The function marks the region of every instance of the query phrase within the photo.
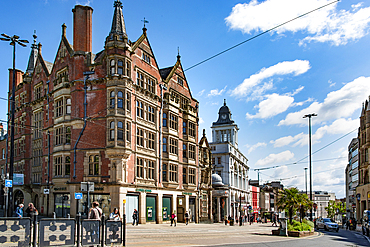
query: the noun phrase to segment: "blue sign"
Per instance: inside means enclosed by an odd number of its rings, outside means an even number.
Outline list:
[[[78,200],[83,198],[83,194],[81,193],[75,193],[75,199]]]
[[[12,180],[5,180],[5,187],[12,187]]]

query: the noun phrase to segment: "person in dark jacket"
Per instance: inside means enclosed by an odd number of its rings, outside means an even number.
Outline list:
[[[172,225],[173,223],[176,228],[176,216],[175,212],[173,212],[170,217],[171,219],[171,227]]]
[[[132,226],[133,225],[134,226],[136,222],[136,225],[138,225],[138,212],[135,208],[132,216],[133,220]]]
[[[33,217],[34,215],[38,215],[38,212],[36,208],[33,204],[34,203],[30,203],[29,202],[28,207],[25,212],[26,213],[26,217]]]

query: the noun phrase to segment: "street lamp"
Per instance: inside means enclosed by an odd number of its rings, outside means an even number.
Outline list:
[[[23,43],[30,43],[26,40],[22,40],[18,39],[21,37],[14,35],[11,37],[3,33],[4,34],[1,34],[0,40],[5,41],[10,41],[10,45],[14,46],[13,47],[13,68],[12,89],[12,96],[10,101],[11,105],[11,132],[10,153],[9,175],[9,180],[13,180],[13,175],[14,155],[14,129],[15,121],[14,117],[15,109],[15,59],[15,52],[16,44],[18,44],[24,47],[26,47],[27,46]],[[13,195],[13,189],[11,186],[9,189],[9,206],[8,210],[9,214],[7,215],[12,215],[12,213],[14,208]]]
[[[309,165],[310,183],[310,199],[312,202],[312,170],[311,153],[311,117],[316,116],[318,115],[314,113],[312,114],[308,114],[303,117],[304,118],[309,118]],[[312,208],[311,206],[310,213],[310,218],[311,222],[313,220],[312,213]]]
[[[307,169],[309,168],[304,168],[305,174],[305,184],[306,196],[307,194]]]

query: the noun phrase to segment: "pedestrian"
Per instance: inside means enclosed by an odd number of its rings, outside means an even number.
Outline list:
[[[346,230],[349,230],[350,224],[349,220],[347,218],[346,225]]]
[[[171,227],[173,223],[176,228],[176,216],[175,212],[172,212],[171,217]]]
[[[120,220],[120,214],[118,209],[116,208],[115,207],[113,211],[109,216],[109,220],[121,221]]]
[[[132,226],[133,225],[134,226],[136,222],[136,227],[138,224],[138,212],[135,208],[132,216],[133,220]]]
[[[20,218],[24,217],[23,216],[23,209],[24,205],[22,203],[20,204],[19,204],[15,211],[16,216]]]
[[[185,213],[185,219],[186,225],[188,225],[189,219],[189,214],[187,210]]]
[[[96,201],[92,203],[92,207],[89,212],[88,218],[91,219],[96,219],[100,221],[101,219],[102,213],[102,209],[99,208],[99,203]]]
[[[28,207],[25,212],[26,213],[26,217],[33,217],[34,215],[38,215],[38,212],[36,208],[33,204],[34,203],[30,203],[29,202]]]
[[[277,226],[277,218],[276,220],[277,216],[275,214],[273,217],[273,222],[272,226]]]

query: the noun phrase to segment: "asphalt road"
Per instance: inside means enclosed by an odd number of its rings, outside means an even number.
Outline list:
[[[127,225],[126,246],[131,247],[183,246],[222,246],[239,247],[243,246],[254,247],[310,247],[327,246],[331,247],[352,246],[370,246],[370,241],[364,237],[361,233],[342,229],[338,232],[331,232],[320,230],[312,236],[301,238],[275,236],[271,235],[271,229],[278,229],[270,224],[257,224],[241,226],[226,226],[223,224],[191,224],[187,225],[180,223],[175,227],[165,224],[148,224],[136,226]]]

